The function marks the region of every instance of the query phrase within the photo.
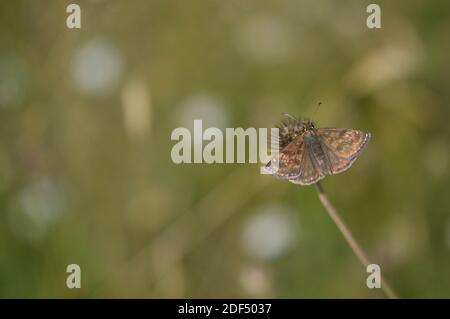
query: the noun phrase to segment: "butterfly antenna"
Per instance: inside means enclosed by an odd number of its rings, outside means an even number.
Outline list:
[[[319,101],[316,106],[313,113],[312,112],[312,116],[309,116],[305,118],[307,119],[314,118],[316,114],[319,109],[319,107],[323,104],[321,103],[323,102]],[[310,114],[311,114],[311,112],[307,112]]]
[[[322,104],[322,103],[320,100],[317,105],[313,114],[313,118],[315,116],[319,109],[319,108]]]

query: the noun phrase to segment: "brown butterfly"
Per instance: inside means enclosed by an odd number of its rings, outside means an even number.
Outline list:
[[[266,166],[266,170],[271,174],[279,178],[286,179],[293,183],[303,185],[310,185],[315,183],[324,178],[326,174],[337,174],[349,168],[368,143],[370,139],[370,133],[352,129],[328,128],[315,128],[314,124],[308,119],[304,119],[298,120],[290,116],[290,118],[279,126],[279,144],[280,152]]]

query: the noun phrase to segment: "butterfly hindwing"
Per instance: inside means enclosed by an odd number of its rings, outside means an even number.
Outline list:
[[[305,154],[304,158],[302,162],[301,174],[295,179],[290,180],[291,182],[295,184],[306,185],[310,185],[315,183],[324,177],[324,176],[316,166],[312,157],[314,155],[309,152],[305,152]]]
[[[324,143],[322,143],[327,156],[328,163],[330,168],[330,170],[329,174],[336,174],[341,172],[345,170],[350,167],[355,160],[356,160],[357,156],[355,156],[351,158],[343,158],[338,156]]]

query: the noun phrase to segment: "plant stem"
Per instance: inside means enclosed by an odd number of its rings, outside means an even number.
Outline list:
[[[360,246],[357,242],[352,234],[336,210],[328,199],[320,182],[316,182],[316,187],[318,192],[319,198],[325,209],[333,220],[351,248],[365,269],[367,269],[367,267],[370,263],[368,258]],[[388,298],[393,299],[397,299],[397,296],[386,280],[382,276],[381,281],[381,287],[385,293]]]

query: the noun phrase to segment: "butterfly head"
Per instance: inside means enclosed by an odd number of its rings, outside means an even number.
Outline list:
[[[279,144],[280,148],[284,148],[293,141],[296,137],[314,129],[315,127],[313,123],[310,119],[306,118],[296,118],[287,114],[283,114],[288,118],[283,121],[277,126],[279,130]]]
[[[306,132],[307,131],[315,128],[314,124],[309,118],[306,118],[302,119],[300,124],[303,128],[304,132]]]

